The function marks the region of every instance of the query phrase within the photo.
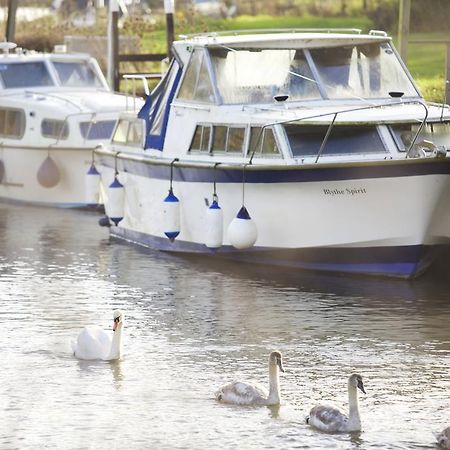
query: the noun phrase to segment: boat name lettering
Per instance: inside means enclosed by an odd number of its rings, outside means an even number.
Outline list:
[[[336,196],[351,195],[351,196],[363,194],[367,194],[366,189],[364,188],[350,188],[340,189],[336,188],[334,189],[330,189],[324,188],[323,191],[324,195],[331,196]]]

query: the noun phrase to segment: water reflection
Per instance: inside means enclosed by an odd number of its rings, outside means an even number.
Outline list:
[[[84,360],[76,359],[80,372],[83,372],[87,375],[94,375],[100,371],[104,371],[105,369],[109,369],[111,373],[113,385],[119,390],[123,386],[124,376],[122,368],[122,361],[108,361]]]

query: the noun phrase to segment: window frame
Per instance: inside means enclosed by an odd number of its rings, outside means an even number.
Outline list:
[[[67,140],[69,136],[69,125],[66,120],[62,120],[49,118],[43,118],[41,122],[41,134],[44,138],[60,140]],[[56,124],[61,125],[59,133],[49,134],[45,134],[43,130],[44,122],[52,122],[52,128],[54,132]]]
[[[2,111],[6,113],[3,124],[0,120],[0,137],[10,139],[22,139],[25,133],[26,123],[26,115],[24,110],[19,108],[5,107],[0,107],[0,115]],[[11,134],[3,133],[3,129],[7,132],[7,124],[8,120],[7,113],[15,113],[18,121],[18,126],[19,134]]]
[[[214,124],[201,122],[197,123],[188,150],[188,154],[207,154],[211,156],[218,155],[222,156],[247,158],[253,154],[250,149],[251,141],[251,132],[252,128],[264,129],[263,137],[270,132],[277,151],[276,153],[263,153],[262,151],[254,154],[254,157],[270,159],[274,158],[278,159],[282,159],[283,155],[279,140],[275,128],[272,126],[268,127],[236,124],[224,124],[220,123]],[[241,151],[229,151],[230,137],[230,130],[243,130]],[[214,149],[214,134],[217,127],[222,127],[226,128],[225,142],[224,149]],[[203,149],[203,141],[206,128],[209,130],[207,147]],[[197,134],[201,126],[201,134],[198,148],[193,147],[195,141],[198,139]],[[261,141],[261,148],[265,141],[264,137]]]
[[[279,140],[278,140],[276,131],[274,126],[270,126],[248,125],[248,141],[246,147],[246,156],[253,158],[261,158],[270,159],[274,158],[278,159],[283,158],[283,155]],[[277,150],[277,153],[263,153],[263,145],[266,139],[266,133],[270,132],[273,138],[274,143]],[[260,151],[252,150],[252,129],[262,129],[262,138],[260,144]]]
[[[343,128],[370,128],[374,130],[384,151],[373,151],[365,152],[361,151],[357,152],[335,153],[326,153],[326,151],[319,154],[323,141],[328,131],[329,124],[298,124],[287,123],[282,126],[283,132],[285,135],[290,157],[295,159],[316,158],[319,156],[320,158],[333,157],[343,157],[348,158],[349,156],[360,155],[390,154],[389,146],[386,142],[378,124],[367,125],[357,124],[350,124],[334,125],[333,129],[338,127]],[[323,135],[316,153],[300,154],[294,154],[287,130],[286,131],[286,126],[293,126],[297,125],[299,127],[307,127],[311,128],[320,127],[324,130]],[[324,149],[326,150],[327,146],[325,145]],[[332,134],[331,130],[330,137]],[[329,139],[328,137],[327,144]]]

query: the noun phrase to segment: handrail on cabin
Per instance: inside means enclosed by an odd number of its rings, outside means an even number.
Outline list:
[[[335,125],[335,120],[339,114],[358,111],[399,105],[414,104],[418,104],[424,107],[425,111],[424,117],[409,147],[406,152],[406,158],[410,157],[411,151],[419,135],[426,123],[428,116],[428,108],[425,102],[418,100],[408,100],[392,103],[388,103],[352,108],[344,110],[334,111],[303,117],[269,123],[262,126],[255,144],[258,144],[258,143],[261,138],[265,128],[275,125],[281,125],[289,123],[298,122],[305,120],[329,116],[334,116],[328,128],[325,136],[322,142],[315,161],[316,164],[321,155],[332,129]],[[257,145],[256,146],[250,157],[249,164],[251,164],[256,150]]]

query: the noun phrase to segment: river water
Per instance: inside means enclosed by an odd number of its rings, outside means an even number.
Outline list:
[[[0,374],[0,449],[56,448],[67,449],[318,449],[436,449],[434,433],[450,425],[450,280],[445,269],[415,282],[293,272],[180,257],[142,249],[109,239],[107,230],[97,225],[99,215],[89,212],[0,205],[0,351],[3,359]],[[281,373],[282,405],[278,408],[219,405],[212,394],[220,385],[233,379],[252,380],[268,386],[267,356],[274,349],[282,351],[286,373]],[[312,430],[303,420],[312,406],[323,401],[347,408],[346,378],[354,371],[363,375],[367,395],[360,394],[362,433],[331,435]],[[96,324],[111,330],[113,308],[125,310],[124,359],[116,363],[79,361],[72,356],[70,343],[84,325]]]

